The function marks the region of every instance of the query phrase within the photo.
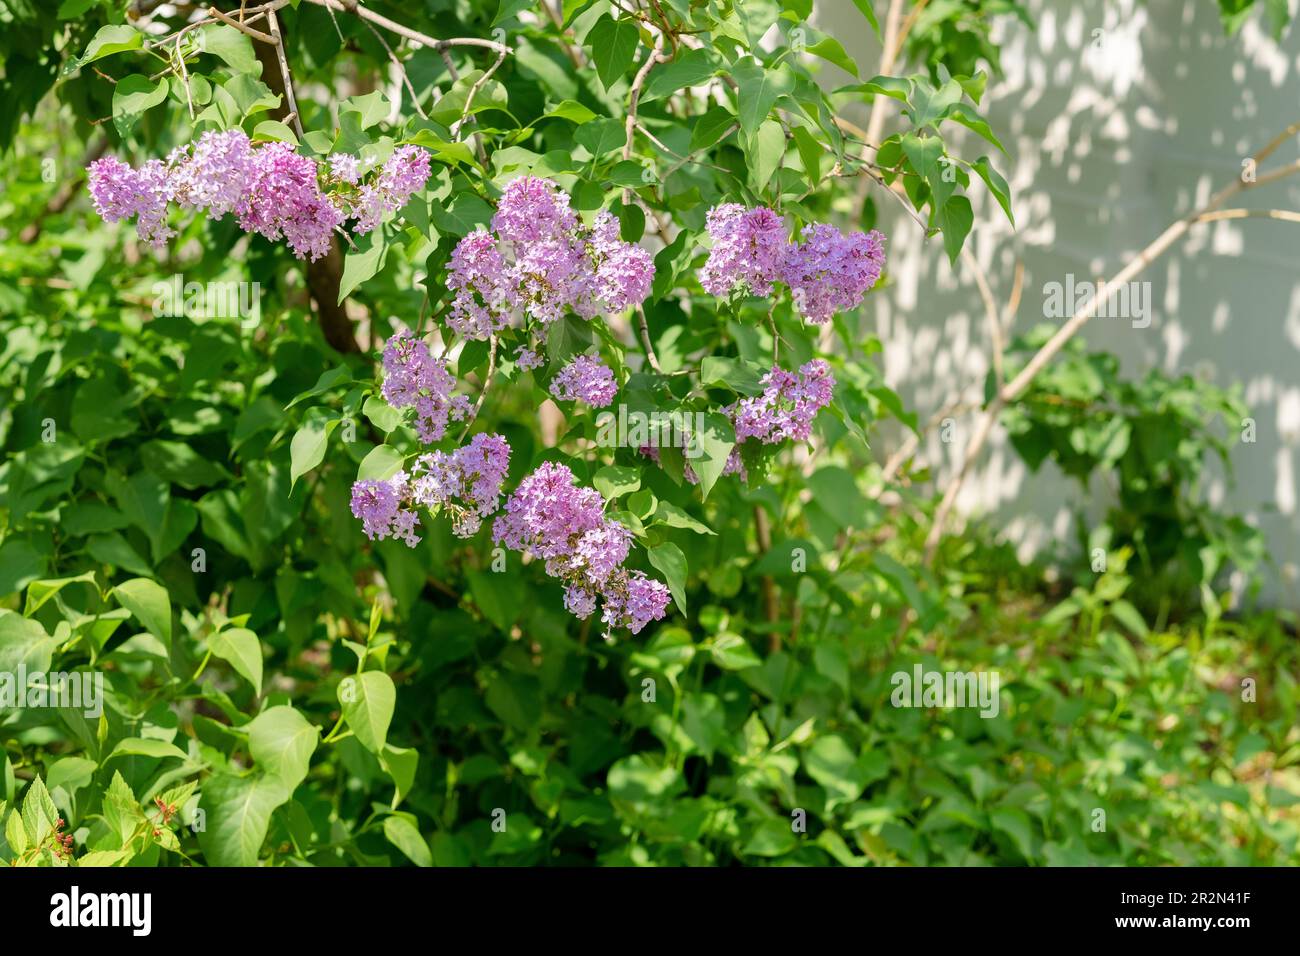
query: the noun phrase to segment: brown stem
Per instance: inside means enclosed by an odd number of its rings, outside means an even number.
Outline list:
[[[329,250],[324,257],[306,263],[307,288],[318,312],[323,336],[328,344],[340,353],[358,353],[360,349],[355,337],[352,323],[345,306],[338,301],[343,267],[343,253],[336,237],[332,237]],[[257,43],[252,46],[262,65],[263,78],[273,92],[281,96],[280,105],[270,112],[272,117],[283,122],[290,118],[290,108],[275,46]]]

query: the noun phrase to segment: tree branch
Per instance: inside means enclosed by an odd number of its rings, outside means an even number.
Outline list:
[[[966,447],[961,465],[947,486],[926,541],[925,562],[932,562],[948,518],[964,483],[991,433],[1002,410],[1024,392],[1034,378],[1120,288],[1125,285],[1186,234],[1193,225],[1218,219],[1264,217],[1300,222],[1300,214],[1279,210],[1218,210],[1227,199],[1245,190],[1276,181],[1300,170],[1300,159],[1251,181],[1237,179],[1220,189],[1201,207],[1171,224],[1104,285],[1106,294],[1095,296],[1070,318],[1038,351],[1015,378],[1000,389],[986,407]],[[1300,130],[1300,122],[1291,125],[1251,158],[1257,164]]]

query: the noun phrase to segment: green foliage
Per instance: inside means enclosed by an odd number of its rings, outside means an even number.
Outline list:
[[[974,172],[1011,218],[1011,195],[989,158],[957,159],[943,137],[956,123],[1003,150],[976,108],[996,58],[981,19],[934,0],[915,26],[912,73],[824,90],[826,66],[871,75],[808,23],[812,3],[663,3],[640,15],[581,0],[561,5],[562,30],[530,4],[368,4],[434,36],[506,37],[512,51],[490,77],[494,53],[457,46],[452,60],[393,41],[407,78],[393,110],[389,50],[359,18],[303,2],[279,11],[298,87],[375,89],[335,103],[300,94],[300,138],[245,35],[216,23],[154,46],[115,3],[5,4],[0,142],[12,151],[0,200],[0,669],[103,677],[102,708],[8,705],[0,711],[0,862],[27,865],[621,865],[1270,862],[1297,849],[1296,651],[1276,618],[1149,627],[1120,564],[1050,608],[1038,572],[974,535],[946,542],[934,573],[919,560],[928,504],[901,487],[902,507],[886,506],[867,442],[886,418],[917,428],[871,357],[880,349],[861,313],[808,329],[787,301],[713,300],[696,282],[705,212],[721,200],[771,204],[796,223],[833,219],[860,174],[899,184],[954,260],[974,223],[967,191]],[[541,370],[518,370],[519,330],[450,350],[458,379],[492,391],[475,425],[507,435],[513,450],[508,489],[543,460],[564,460],[636,536],[638,562],[672,589],[668,620],[613,643],[562,610],[560,588],[533,563],[494,552],[488,529],[461,541],[441,514],[425,522],[419,547],[368,542],[347,506],[353,480],[392,475],[422,449],[406,417],[379,394],[372,346],[398,320],[424,331],[445,306],[445,265],[456,240],[489,219],[503,183],[524,171],[559,181],[584,215],[610,208],[628,241],[658,235],[657,276],[644,321],[662,373],[651,370],[632,315],[553,324]],[[217,221],[176,222],[180,235],[157,256],[91,214],[78,190],[87,155],[159,156],[204,130],[237,127],[319,157],[345,150],[382,160],[398,143],[418,143],[435,157],[432,182],[395,220],[345,249],[339,287],[368,351],[341,355],[327,344],[305,277],[283,249]],[[661,469],[631,448],[601,446],[595,416],[571,409],[552,437],[536,421],[550,375],[573,354],[597,350],[618,373],[629,410],[703,415],[698,458],[663,448]],[[744,452],[750,483],[722,474],[737,437],[721,408],[754,391],[765,370],[828,354],[838,385],[808,448]],[[1002,718],[891,707],[891,675],[918,665],[1000,672]],[[1170,382],[1132,386],[1123,402],[1133,423],[1153,414],[1200,446],[1164,451],[1147,502],[1191,479],[1209,441],[1198,391]],[[175,282],[258,282],[261,309],[251,315],[167,314],[156,301]],[[897,128],[869,161],[839,108],[889,98]],[[672,36],[646,80],[628,141],[630,91],[654,39]],[[1210,537],[1208,511],[1183,499],[1169,518]],[[1124,453],[1101,445],[1078,468],[1124,468]],[[1263,687],[1257,707],[1238,701],[1233,681],[1249,673]],[[1160,542],[1121,528],[1155,567]],[[1109,814],[1105,832],[1090,828],[1094,808]],[[1036,418],[1051,437],[1066,424]]]
[[[1255,426],[1237,390],[1227,391],[1188,375],[1172,377],[1154,368],[1136,382],[1122,379],[1115,356],[1090,352],[1076,339],[1058,359],[1035,378],[1030,388],[1003,416],[1016,450],[1033,470],[1050,458],[1087,492],[1095,476],[1113,481],[1114,499],[1103,522],[1090,525],[1090,516],[1080,514],[1080,543],[1086,566],[1095,554],[1126,548],[1134,551],[1144,576],[1143,609],[1163,616],[1193,600],[1213,619],[1221,614],[1221,602],[1212,586],[1234,568],[1251,578],[1264,559],[1264,536],[1240,517],[1224,514],[1207,500],[1207,468],[1215,458],[1230,478],[1230,447]],[[1027,358],[1053,331],[1046,327],[1012,345],[1012,354]]]

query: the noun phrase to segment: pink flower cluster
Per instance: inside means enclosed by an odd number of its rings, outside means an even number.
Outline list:
[[[589,320],[602,313],[619,312],[642,301],[649,293],[654,275],[653,259],[645,249],[620,239],[617,219],[603,210],[588,229],[570,206],[570,197],[552,181],[526,175],[507,184],[491,224],[493,230],[478,229],[463,238],[452,251],[447,287],[456,293],[446,322],[452,331],[469,338],[484,339],[506,327],[517,313],[548,325],[570,311]]]
[[[214,220],[233,213],[241,229],[275,241],[284,239],[296,257],[316,260],[329,252],[332,233],[350,219],[356,220],[354,230],[360,234],[372,230],[386,214],[399,209],[427,180],[431,169],[428,151],[414,145],[397,148],[369,183],[360,186],[360,161],[344,154],[332,155],[324,168],[283,142],[252,143],[241,129],[206,133],[193,143],[173,150],[166,160],[150,160],[137,170],[110,155],[88,166],[89,188],[95,211],[109,223],[135,216],[140,239],[158,248],[176,234],[166,222],[170,202],[188,210],[203,211]]]
[[[462,421],[470,414],[471,406],[467,396],[451,394],[456,382],[444,361],[434,358],[426,344],[412,336],[409,330],[401,329],[389,338],[384,347],[382,361],[385,374],[381,389],[385,400],[396,409],[414,407],[416,411],[415,427],[422,442],[427,444],[439,441],[444,436],[449,420]]]
[[[801,366],[797,373],[788,371],[776,365],[760,380],[765,387],[760,395],[742,399],[724,410],[734,421],[737,443],[752,437],[769,444],[787,439],[806,440],[811,433],[812,422],[819,410],[831,401],[835,382],[827,362],[815,358]]]
[[[701,285],[712,295],[727,296],[738,290],[757,296],[769,296],[776,282],[784,283],[790,290],[797,309],[810,323],[823,324],[839,311],[855,308],[879,279],[885,260],[882,235],[873,229],[870,233],[854,232],[846,236],[828,224],[811,224],[802,230],[800,242],[787,242],[784,222],[773,210],[763,207],[748,209],[736,203],[716,205],[707,215],[707,228],[713,244],[700,276]]]
[[[415,532],[419,522],[415,506],[441,507],[451,515],[454,534],[465,539],[478,532],[484,518],[497,510],[511,452],[509,445],[501,435],[479,433],[466,445],[449,454],[440,451],[420,456],[410,474],[400,471],[387,480],[364,480],[355,482],[352,489],[351,508],[353,515],[363,521],[363,529],[371,540],[400,539],[413,548],[421,540]]]
[[[605,516],[602,496],[594,489],[577,487],[572,471],[562,464],[547,461],[522,480],[505,505],[505,513],[495,520],[493,541],[544,561],[547,574],[565,583],[565,607],[584,620],[595,611],[598,597],[603,601],[602,621],[611,628],[627,628],[635,635],[650,621],[663,618],[670,596],[666,586],[638,571],[630,571],[622,566],[630,553],[632,534],[624,525]]]
[[[555,398],[565,401],[582,401],[594,407],[604,407],[611,403],[617,392],[617,386],[612,371],[595,356],[578,355],[555,376],[548,390]]]
[[[416,546],[420,539],[416,532],[419,521],[417,512],[411,507],[409,477],[404,471],[399,471],[387,480],[370,479],[357,481],[353,484],[350,504],[353,515],[362,521],[365,534],[372,540],[391,538],[403,540],[410,547]]]

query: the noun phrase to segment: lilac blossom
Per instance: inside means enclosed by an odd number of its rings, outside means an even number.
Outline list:
[[[355,156],[345,153],[333,153],[327,157],[331,175],[343,182],[354,185],[359,182],[361,174],[360,160]]]
[[[879,279],[885,259],[882,234],[874,230],[868,233],[854,232],[846,236],[828,224],[811,224],[802,230],[803,242],[789,247],[781,271],[782,280],[790,287],[797,308],[804,317],[816,324],[823,324],[838,312],[855,308]]]
[[[447,324],[456,333],[470,339],[485,339],[506,327],[514,302],[508,285],[503,281],[506,271],[506,265],[494,239],[486,230],[478,229],[459,241],[451,255],[448,271],[447,287],[456,293],[447,318]]]
[[[115,222],[135,215],[137,234],[141,240],[156,248],[163,246],[176,233],[166,225],[167,208],[171,198],[171,189],[164,164],[158,160],[151,160],[137,171],[113,157],[104,157],[88,166],[89,189],[96,212],[107,222]]]
[[[654,268],[651,253],[620,238],[617,218],[602,210],[587,229],[571,207],[569,196],[552,181],[525,175],[506,185],[489,230],[479,229],[462,238],[453,252],[447,285],[456,293],[448,319],[449,328],[465,337],[483,339],[506,327],[515,314],[549,325],[570,312],[589,320],[603,313],[620,312],[643,301],[652,287]]]
[[[739,288],[753,295],[765,296],[771,293],[773,284],[780,276],[780,268],[788,242],[785,225],[774,211],[765,207],[746,209],[737,203],[728,203],[712,208],[707,215],[706,228],[713,242],[707,261],[700,274],[700,281],[705,290],[715,295],[726,296]]]
[[[501,435],[479,433],[466,445],[450,453],[439,451],[419,456],[409,475],[401,470],[387,480],[369,479],[355,482],[352,487],[351,508],[353,515],[363,521],[363,530],[371,540],[400,539],[413,548],[421,540],[415,532],[420,521],[415,507],[442,508],[451,517],[454,534],[463,538],[472,536],[480,529],[483,519],[497,510],[511,452],[509,445]]]
[[[110,156],[88,166],[89,189],[96,211],[109,223],[135,215],[139,238],[157,247],[176,234],[166,224],[168,205],[173,201],[183,209],[205,212],[213,220],[232,213],[244,231],[257,233],[272,241],[284,239],[296,257],[315,261],[329,252],[335,232],[350,218],[355,220],[353,230],[361,234],[375,228],[385,215],[398,210],[428,180],[429,152],[417,146],[399,147],[369,183],[360,184],[360,166],[357,157],[335,153],[327,159],[328,172],[283,142],[252,143],[241,129],[218,132],[207,132],[191,143],[173,150],[165,162],[153,158],[137,170]]]
[[[403,471],[399,471],[387,480],[362,480],[354,483],[351,498],[351,510],[354,516],[362,520],[364,533],[372,540],[382,540],[388,538],[400,539],[413,548],[420,540],[414,531],[418,525],[418,515],[409,505],[408,495],[409,491],[408,476]]]
[[[535,351],[526,346],[521,346],[515,356],[515,363],[520,370],[530,370],[540,367],[543,363],[539,354]]]
[[[819,410],[830,402],[835,382],[827,362],[816,358],[804,364],[796,374],[775,365],[761,380],[764,390],[760,395],[743,399],[724,410],[733,418],[737,442],[754,437],[764,443],[775,443],[785,439],[806,440],[811,433],[812,422]]]
[[[411,497],[415,502],[428,508],[443,507],[452,519],[453,533],[462,538],[471,536],[479,530],[483,519],[496,511],[500,502],[501,488],[508,469],[511,449],[503,437],[495,434],[478,434],[466,445],[450,453],[438,451],[420,456],[412,470]]]
[[[381,389],[384,398],[395,408],[415,407],[416,413],[415,427],[422,441],[427,444],[438,441],[444,436],[449,418],[465,418],[467,400],[463,396],[451,397],[455,380],[442,360],[434,358],[425,343],[414,338],[408,330],[402,328],[387,340],[383,353],[384,380]]]
[[[636,634],[651,620],[661,619],[666,611],[668,591],[664,585],[623,567],[632,547],[632,532],[623,525],[603,515],[604,501],[596,490],[577,486],[572,471],[561,463],[545,462],[523,480],[506,502],[505,511],[494,523],[493,541],[543,560],[546,573],[561,580],[565,586],[564,607],[584,620],[595,611],[598,598],[604,602],[603,622],[610,627],[626,627]]]
[[[617,387],[612,371],[595,356],[580,355],[576,357],[556,375],[549,388],[550,393],[559,400],[570,401],[583,401],[594,407],[603,407],[609,405],[617,392]]]

